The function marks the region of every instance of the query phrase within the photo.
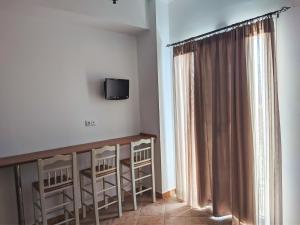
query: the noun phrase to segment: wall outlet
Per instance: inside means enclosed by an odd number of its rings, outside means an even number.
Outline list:
[[[96,125],[95,121],[91,120],[85,120],[85,127],[92,127],[96,126]]]

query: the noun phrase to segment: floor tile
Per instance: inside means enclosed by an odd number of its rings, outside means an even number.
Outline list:
[[[186,203],[178,202],[175,198],[170,200],[157,199],[157,203],[152,203],[152,199],[151,195],[144,195],[138,198],[138,209],[135,211],[133,211],[133,205],[131,197],[126,198],[122,204],[123,214],[121,218],[118,218],[118,209],[117,205],[113,205],[106,209],[100,210],[99,214],[100,216],[100,225],[231,225],[231,219],[222,220],[211,217],[212,213],[210,208],[202,209],[193,209],[185,204]],[[95,224],[93,211],[89,211],[86,218],[81,220],[80,223],[82,225],[93,225]]]
[[[187,218],[185,217],[165,217],[165,220],[164,225],[187,225]]]
[[[137,221],[136,225],[164,225],[164,217],[162,216],[140,216]]]
[[[163,203],[162,203],[156,202],[158,203],[153,203],[142,207],[140,211],[140,216],[163,216],[165,212],[165,207]]]

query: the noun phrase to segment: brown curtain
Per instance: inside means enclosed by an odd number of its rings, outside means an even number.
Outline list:
[[[195,106],[196,116],[197,143],[199,166],[200,173],[204,175],[199,177],[199,183],[206,183],[210,176],[212,184],[210,192],[208,186],[200,190],[200,205],[205,204],[210,196],[213,204],[213,212],[215,216],[221,216],[232,214],[239,220],[248,224],[252,224],[254,220],[254,201],[253,178],[254,177],[253,158],[252,133],[249,92],[247,85],[246,56],[244,43],[246,33],[243,27],[235,30],[211,37],[198,42],[195,51],[195,99],[203,99],[203,101],[197,101]],[[211,157],[211,165],[206,160],[202,155]],[[205,124],[206,129],[203,129],[203,124]],[[205,146],[205,150],[201,151]]]
[[[251,94],[249,83],[249,65],[247,61],[249,52],[247,48],[249,37],[256,35],[260,32],[269,34],[274,37],[273,18],[267,18],[255,23],[245,25],[224,33],[219,34],[174,48],[174,57],[192,52],[194,56],[194,97],[195,141],[197,179],[198,203],[201,207],[212,203],[214,216],[233,215],[233,224],[256,224],[255,179],[254,146]],[[279,121],[276,109],[274,121]],[[280,185],[280,179],[276,179],[276,185]],[[277,160],[280,154],[276,152]],[[279,188],[276,189],[273,194],[278,192]],[[276,94],[273,99],[278,99]],[[275,106],[278,110],[277,101]],[[282,202],[278,199],[277,203]]]

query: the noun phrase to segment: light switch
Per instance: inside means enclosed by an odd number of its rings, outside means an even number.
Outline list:
[[[85,126],[87,127],[91,127],[96,126],[96,125],[95,121],[91,120],[85,120]]]

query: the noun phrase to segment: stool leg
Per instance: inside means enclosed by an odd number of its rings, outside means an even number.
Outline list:
[[[123,203],[125,199],[123,187],[124,186],[123,181],[123,177],[122,179],[123,173],[123,167],[121,163],[120,165],[120,182],[121,196],[122,201]]]
[[[64,218],[65,220],[69,219],[69,214],[68,214],[66,206],[64,206]],[[63,190],[62,193],[63,198],[63,202],[64,204],[67,200],[66,196],[65,195],[65,190]],[[66,223],[67,225],[70,223]]]
[[[36,200],[35,199],[35,194],[33,186],[32,188],[32,196],[33,206],[34,220],[34,225],[38,224],[36,222],[37,219],[36,214],[36,209],[35,204]]]
[[[98,204],[97,195],[96,183],[95,179],[92,179],[92,189],[93,195],[94,207],[95,221],[96,225],[100,225],[99,218]]]
[[[43,225],[47,225],[47,221],[46,208],[46,204],[45,197],[44,193],[40,193],[40,197],[41,209],[42,223]]]
[[[118,212],[120,218],[122,215],[122,203],[121,194],[120,179],[120,171],[121,170],[117,169],[116,178],[116,190],[118,201]],[[120,165],[119,161],[119,157],[117,157],[117,167],[118,169]]]
[[[131,171],[131,175],[132,189],[132,193],[134,208],[134,210],[137,210],[137,206],[136,191],[136,187],[135,174],[135,170],[132,162],[130,167]]]
[[[84,176],[82,175],[80,175],[80,188],[81,196],[82,212],[82,217],[85,218],[86,218],[86,206],[84,205],[85,203],[85,196],[86,196],[84,191],[83,190],[85,184],[84,181]]]
[[[73,185],[73,203],[74,211],[75,221],[75,225],[79,225],[80,224],[79,221],[79,208],[78,199],[77,197],[75,185]]]
[[[106,193],[107,192],[103,191],[104,205],[105,203],[105,209],[108,209],[107,203],[108,205],[108,199],[106,195]],[[102,179],[103,186],[103,190],[105,190],[106,186],[105,183],[105,178]]]
[[[21,168],[20,164],[18,164],[14,166],[15,184],[16,197],[17,202],[18,216],[18,224],[21,225],[25,225],[24,207],[23,196],[23,192],[21,174]]]
[[[77,157],[76,153],[74,153],[72,154],[73,166],[73,189],[72,187],[73,195],[73,205],[75,220],[75,224],[78,225],[79,225],[79,208],[78,195],[77,188],[79,183],[78,180],[78,176],[77,161]]]
[[[155,184],[155,179],[154,164],[152,159],[152,166],[151,164],[152,169],[151,167],[152,171],[152,193],[153,203],[157,202],[156,201],[156,197]]]
[[[153,202],[156,202],[156,197],[155,182],[155,176],[154,161],[155,160],[154,155],[154,138],[151,138],[151,166],[152,172],[151,170],[152,174],[152,191]]]

